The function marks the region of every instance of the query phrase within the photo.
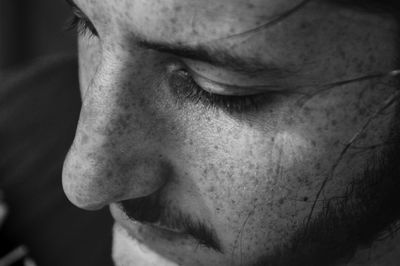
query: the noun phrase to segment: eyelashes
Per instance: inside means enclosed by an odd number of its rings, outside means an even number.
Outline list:
[[[190,101],[196,104],[201,104],[208,108],[219,109],[231,114],[238,113],[256,112],[264,105],[265,105],[272,101],[274,97],[275,92],[270,92],[262,94],[240,95],[223,95],[212,93],[202,88],[194,80],[186,70],[180,69],[171,74],[169,81],[169,85],[173,92],[180,102]]]
[[[72,11],[73,13],[66,23],[66,30],[75,30],[77,31],[79,35],[91,37],[98,37],[98,33],[95,27],[94,26],[86,16],[86,15],[82,13],[78,8],[72,7]]]

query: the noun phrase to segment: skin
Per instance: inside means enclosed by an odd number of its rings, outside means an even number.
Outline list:
[[[116,265],[163,265],[249,265],[274,254],[280,248],[290,243],[299,231],[309,227],[306,220],[315,221],[328,201],[343,196],[354,181],[360,179],[371,160],[385,152],[384,146],[360,152],[356,149],[348,149],[332,173],[332,168],[345,146],[394,92],[393,86],[382,85],[383,78],[372,78],[323,90],[322,85],[377,73],[385,73],[395,69],[397,23],[390,18],[334,6],[321,1],[309,2],[279,23],[253,33],[240,34],[272,20],[301,2],[292,0],[233,1],[135,0],[103,1],[75,0],[77,4],[88,17],[99,33],[98,37],[81,36],[79,40],[80,78],[83,105],[75,139],[64,164],[63,186],[67,196],[77,207],[93,210],[110,205],[116,221],[113,254]],[[230,113],[222,108],[207,106],[176,95],[171,87],[176,65],[194,71],[194,79],[201,82],[201,77],[231,85],[280,84],[278,92],[255,111]],[[156,195],[164,211],[173,216],[181,212],[211,229],[220,241],[222,252],[217,252],[190,239],[163,238],[141,229],[140,224],[133,222],[121,213],[115,203]],[[253,57],[292,73],[284,78],[262,71],[249,75],[239,74],[225,68],[144,48],[137,44],[137,36],[152,40],[206,45],[231,50],[244,57]],[[376,116],[354,142],[354,146],[363,147],[385,143],[389,138],[396,112],[393,104],[383,114]],[[313,203],[326,177],[330,177],[313,209]],[[357,258],[363,263],[347,265],[369,265],[362,252]],[[252,94],[254,89],[244,88],[239,93]],[[233,90],[224,90],[225,94],[238,93]],[[263,88],[262,93],[270,93],[271,89]]]

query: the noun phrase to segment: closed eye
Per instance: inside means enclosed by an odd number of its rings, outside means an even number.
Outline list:
[[[236,95],[218,94],[202,88],[193,78],[187,70],[181,69],[173,72],[169,81],[169,85],[173,92],[180,102],[187,100],[197,104],[201,104],[208,108],[221,109],[226,112],[232,114],[238,114],[251,112],[255,112],[265,105],[274,101],[279,93],[275,91],[270,91],[261,93],[245,95]]]
[[[76,29],[78,33],[79,34],[83,36],[94,37],[94,36],[98,37],[99,36],[98,32],[94,26],[93,24],[82,10],[71,1],[67,1],[69,5],[70,3],[72,14],[72,15],[68,20],[66,24],[66,29],[68,30],[72,30]]]

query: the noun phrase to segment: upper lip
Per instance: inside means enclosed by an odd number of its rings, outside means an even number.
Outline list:
[[[166,224],[166,223],[159,220],[154,222],[150,222],[144,221],[146,222],[139,221],[131,217],[129,217],[120,205],[121,204],[112,204],[111,207],[111,211],[113,215],[115,220],[124,224],[129,224],[131,223],[137,226],[156,229],[157,230],[173,233],[178,234],[185,234],[186,230],[182,227],[176,225],[172,225]]]
[[[118,204],[111,204],[110,206],[111,212],[113,217],[116,222],[127,230],[132,237],[140,241],[151,244],[152,243],[160,244],[164,241],[172,241],[177,240],[181,241],[186,240],[190,241],[194,239],[182,229],[167,227],[161,224],[147,222],[143,223],[135,220],[127,216]]]
[[[178,215],[178,217],[169,217],[161,216],[165,218],[150,221],[138,221],[129,216],[123,209],[120,203],[115,203],[110,205],[112,214],[117,223],[118,223],[127,229],[134,238],[145,242],[149,241],[159,245],[163,239],[168,241],[179,240],[180,244],[186,241],[195,241],[197,246],[200,245],[214,250],[218,252],[223,253],[222,247],[216,234],[199,223],[193,224],[193,221],[188,223],[188,217]],[[158,239],[156,242],[153,240]]]
[[[186,232],[185,228],[182,222],[182,219],[171,219],[171,216],[162,214],[162,210],[159,206],[147,205],[143,205],[145,206],[139,204],[139,209],[137,205],[133,207],[121,202],[122,203],[116,203],[116,207],[120,210],[121,213],[126,215],[130,220],[144,226],[144,225],[149,226],[153,228],[160,229],[173,232],[182,234]]]

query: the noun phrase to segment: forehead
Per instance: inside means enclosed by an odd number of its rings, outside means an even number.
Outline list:
[[[198,41],[210,40],[236,34],[250,30],[269,22],[286,13],[296,9],[300,6],[309,6],[313,4],[306,0],[202,0],[116,0],[112,1],[100,0],[76,0],[95,20],[103,22],[103,25],[113,25],[118,24],[128,29],[134,29],[137,34],[144,34],[149,33],[162,39],[189,39],[194,43]]]
[[[194,44],[201,44],[231,51],[244,57],[254,57],[266,62],[277,62],[285,67],[293,64],[315,66],[322,62],[326,62],[326,57],[334,52],[337,46],[352,51],[352,56],[362,55],[371,50],[378,51],[386,47],[375,47],[382,43],[392,43],[393,32],[397,32],[397,25],[383,18],[370,14],[357,12],[332,5],[331,1],[309,0],[153,0],[75,0],[94,23],[105,43],[137,36],[153,41],[167,41],[171,43]],[[360,40],[365,49],[360,49]],[[280,23],[270,23],[278,20]],[[310,59],[311,53],[314,59]]]

